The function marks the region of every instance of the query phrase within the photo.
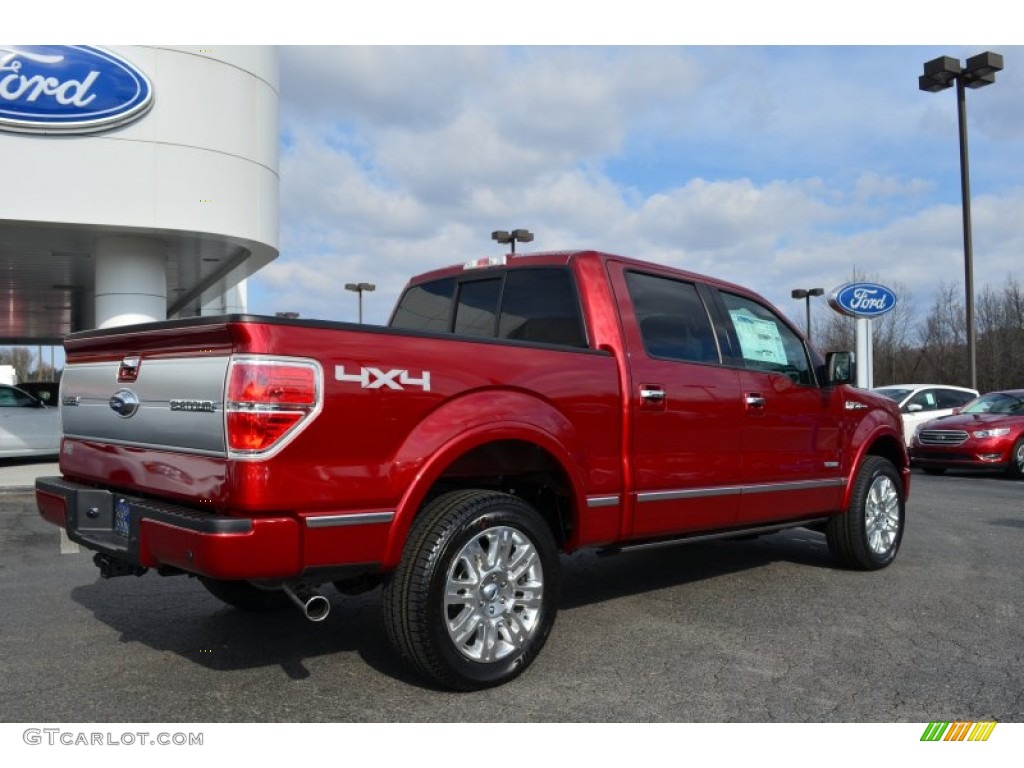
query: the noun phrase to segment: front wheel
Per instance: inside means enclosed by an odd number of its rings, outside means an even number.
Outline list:
[[[420,673],[448,689],[476,690],[501,684],[524,672],[543,647],[556,616],[560,577],[557,548],[549,526],[531,506],[515,496],[487,491],[470,490],[452,492],[436,498],[421,513],[410,534],[400,564],[387,581],[384,593],[386,629],[394,646]]]
[[[905,520],[905,508],[902,481],[896,467],[887,459],[877,456],[869,456],[864,459],[856,477],[847,511],[830,519],[826,532],[829,549],[843,565],[860,570],[876,570],[889,565],[897,554],[902,538]]]

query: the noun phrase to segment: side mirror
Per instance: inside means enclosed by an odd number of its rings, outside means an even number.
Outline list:
[[[914,413],[919,412],[923,410],[923,406],[919,404],[915,403],[913,404],[908,404],[905,410],[909,413]]]
[[[854,376],[855,354],[849,351],[839,351],[835,352],[829,352],[826,356],[826,373],[827,383],[831,385],[844,384],[852,383]]]

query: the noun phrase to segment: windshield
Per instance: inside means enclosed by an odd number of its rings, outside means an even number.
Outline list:
[[[901,388],[877,388],[873,390],[876,394],[881,395],[895,402],[899,403],[914,390]]]
[[[962,409],[960,413],[977,414],[983,413],[1014,414],[1024,412],[1024,399],[1005,393],[989,393],[973,400]]]

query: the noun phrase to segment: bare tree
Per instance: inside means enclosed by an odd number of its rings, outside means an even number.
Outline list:
[[[940,283],[930,312],[919,330],[920,364],[920,380],[967,386],[969,382],[969,373],[966,361],[966,323],[964,307],[959,297],[962,292],[957,283]]]

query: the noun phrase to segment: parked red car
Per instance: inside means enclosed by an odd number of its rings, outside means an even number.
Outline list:
[[[911,447],[911,460],[929,474],[940,474],[947,469],[956,468],[1001,470],[1016,478],[1024,477],[1024,389],[990,392],[970,402],[955,415],[935,419],[925,423],[916,430]]]

